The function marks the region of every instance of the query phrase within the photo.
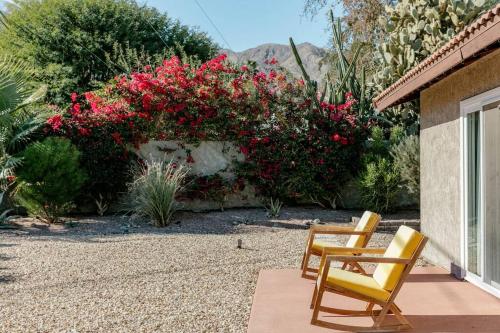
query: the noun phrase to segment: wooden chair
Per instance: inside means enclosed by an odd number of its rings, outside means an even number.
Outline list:
[[[310,267],[309,263],[311,256],[322,256],[324,252],[332,254],[329,250],[337,248],[332,246],[332,238],[328,239],[318,239],[317,235],[351,235],[346,245],[347,248],[364,248],[367,244],[378,225],[381,219],[380,215],[366,210],[358,223],[355,227],[325,226],[321,226],[315,225],[310,228],[301,266],[302,272],[302,277],[307,278],[315,278],[315,276],[308,275],[307,272],[317,273],[318,269]],[[343,269],[348,269],[352,271],[357,271],[365,274],[363,268],[356,262],[344,262]],[[356,253],[350,253],[353,255]]]
[[[406,226],[401,226],[387,249],[361,248],[354,251],[358,255],[350,255],[353,251],[352,249],[337,248],[336,253],[347,251],[348,255],[326,255],[319,273],[310,308],[314,308],[311,324],[344,331],[365,332],[389,332],[400,331],[412,328],[410,322],[402,315],[401,311],[394,301],[409,273],[427,242],[427,238],[420,233]],[[366,310],[356,310],[329,308],[321,305],[324,292],[330,292],[367,302]],[[375,324],[369,327],[344,325],[318,320],[319,311],[349,316],[371,316]],[[365,262],[378,264],[372,276],[368,276],[348,271],[330,267],[332,261],[347,262]],[[384,320],[388,314],[393,314],[399,323],[395,325],[383,325]],[[362,254],[378,254],[384,253],[382,257],[362,256]],[[381,309],[374,310],[374,305],[379,305]]]

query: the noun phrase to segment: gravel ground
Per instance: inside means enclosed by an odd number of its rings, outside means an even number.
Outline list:
[[[72,219],[63,226],[46,227],[30,219],[18,219],[19,230],[0,230],[0,332],[233,332],[245,332],[258,273],[263,268],[299,267],[307,232],[303,223],[316,218],[329,223],[348,223],[352,215],[359,216],[359,212],[337,211],[301,208],[285,209],[280,219],[268,220],[262,210],[252,209],[205,213],[180,213],[170,227],[159,229],[121,217],[79,218]],[[388,234],[375,234],[371,246],[385,246],[392,237]],[[408,212],[386,217],[386,219],[418,218],[418,213]],[[237,249],[238,238],[243,241],[243,249]],[[343,244],[346,238],[339,238],[339,244]]]

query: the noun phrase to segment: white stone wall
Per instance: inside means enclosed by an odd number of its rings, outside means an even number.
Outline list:
[[[224,178],[230,180],[235,180],[233,161],[243,161],[244,157],[236,146],[230,142],[209,141],[201,142],[196,145],[173,141],[151,141],[146,144],[142,145],[137,153],[142,159],[149,160],[165,160],[174,162],[189,167],[189,174],[199,176],[208,176],[218,174]],[[255,197],[255,191],[248,183],[243,192],[228,195],[224,204],[224,208],[245,207],[254,207],[262,205],[260,200]],[[220,209],[220,203],[195,199],[188,202],[183,202],[184,209],[197,211],[202,210],[207,210]],[[194,161],[193,163],[188,163],[187,159],[190,154]]]

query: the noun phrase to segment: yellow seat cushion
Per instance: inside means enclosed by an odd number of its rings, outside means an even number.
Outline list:
[[[381,217],[377,214],[369,211],[365,211],[357,225],[354,230],[357,231],[367,231],[365,232],[373,231],[380,218]],[[346,247],[364,247],[365,245],[366,235],[352,235],[347,242]]]
[[[401,226],[398,230],[383,256],[385,257],[394,258],[407,259],[411,258],[422,240],[424,236],[413,229],[406,226]],[[405,264],[390,264],[384,263],[382,264],[378,264],[376,269],[374,272],[373,277],[378,284],[383,288],[392,292],[398,282],[405,267]]]
[[[330,268],[326,281],[326,285],[337,286],[377,299],[381,301],[385,301],[390,297],[390,293],[384,289],[371,277],[348,271],[335,268]]]
[[[336,247],[340,246],[338,242],[338,238],[334,236],[330,236],[326,237],[318,238],[313,241],[312,248],[313,252],[315,252],[322,253],[324,248],[327,247]]]

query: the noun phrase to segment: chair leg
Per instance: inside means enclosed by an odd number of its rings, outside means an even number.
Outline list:
[[[390,306],[390,305],[386,304],[388,305],[383,306],[382,310],[381,310],[379,315],[374,319],[374,328],[380,328],[389,310]]]
[[[324,290],[321,285],[318,290],[317,292],[316,299],[314,303],[314,308],[312,317],[311,322],[311,324],[314,324],[318,322],[318,317],[322,299],[324,291]]]
[[[374,307],[374,303],[370,303],[372,302],[368,303],[366,307],[366,311],[372,311]]]
[[[311,254],[308,250],[304,255],[304,257],[302,267],[302,275],[303,277],[307,275],[307,272],[309,268],[309,262]]]
[[[392,304],[391,307],[391,311],[398,320],[402,325],[407,327],[408,329],[413,327],[409,321],[402,315],[400,309],[394,304]]]
[[[301,264],[301,269],[304,269],[304,266],[306,254],[307,251],[304,251],[304,252]]]
[[[316,283],[314,289],[313,294],[310,305],[310,309],[313,309],[314,308],[314,304],[315,304],[318,293],[318,287]]]

